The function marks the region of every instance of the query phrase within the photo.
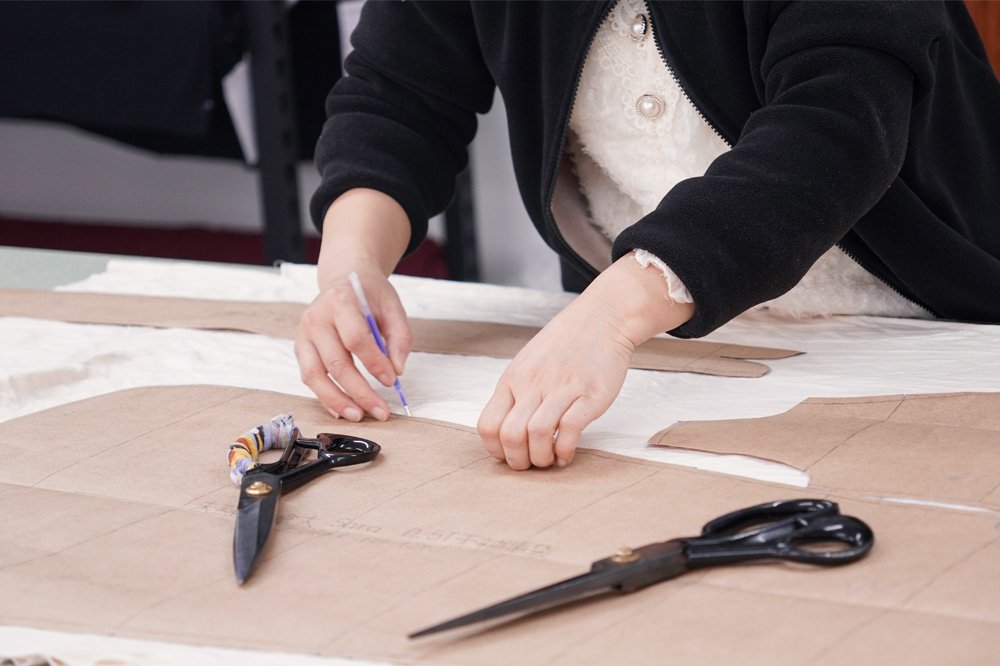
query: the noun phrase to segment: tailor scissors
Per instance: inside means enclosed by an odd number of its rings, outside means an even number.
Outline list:
[[[675,577],[691,569],[757,560],[783,560],[825,566],[846,564],[858,560],[870,550],[874,540],[873,531],[858,518],[841,515],[837,504],[828,500],[796,499],[771,502],[731,512],[707,523],[699,536],[649,544],[635,549],[621,548],[615,555],[594,562],[589,572],[515,597],[410,634],[411,639],[518,612],[537,610],[608,589],[627,593]],[[836,544],[836,549],[816,550],[799,546],[807,544]]]
[[[320,433],[314,438],[302,438],[289,413],[274,417],[271,422],[246,433],[230,449],[231,476],[240,486],[233,546],[233,559],[237,583],[242,585],[256,566],[276,518],[279,500],[282,494],[295,489],[331,469],[367,463],[375,459],[381,449],[380,445],[370,440],[340,434]],[[284,448],[281,457],[273,463],[255,463],[260,452],[271,448]],[[307,464],[301,464],[310,452],[315,452],[315,459]]]

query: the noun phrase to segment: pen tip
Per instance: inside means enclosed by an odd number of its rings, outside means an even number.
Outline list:
[[[404,405],[404,409],[406,413],[407,416],[412,416],[412,414],[410,408],[406,405]]]

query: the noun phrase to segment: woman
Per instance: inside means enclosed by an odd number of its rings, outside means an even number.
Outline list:
[[[403,369],[411,341],[405,314],[386,277],[403,254],[423,240],[427,219],[447,205],[480,114],[488,110],[495,87],[505,98],[516,175],[527,211],[544,239],[562,258],[564,287],[583,292],[513,359],[480,417],[479,432],[488,451],[515,469],[569,464],[583,428],[608,409],[621,387],[633,348],[661,330],[683,338],[705,335],[748,308],[763,304],[808,315],[842,312],[1000,322],[1000,88],[962,3],[822,2],[646,3],[622,0],[605,3],[433,2],[367,3],[342,78],[327,101],[328,120],[315,155],[324,180],[312,201],[313,218],[324,229],[319,274],[321,292],[302,319],[295,348],[304,380],[333,414],[357,421],[366,413],[384,420],[389,409],[354,367],[351,352],[387,387]],[[357,271],[388,340],[390,363],[372,341],[345,276]]]

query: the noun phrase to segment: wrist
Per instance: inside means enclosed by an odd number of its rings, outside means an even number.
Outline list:
[[[346,276],[353,271],[362,276],[375,274],[388,277],[392,270],[385,271],[380,267],[378,258],[363,253],[337,254],[324,255],[322,249],[317,264],[317,282],[319,289],[323,291],[335,285],[348,282]]]
[[[409,243],[411,229],[405,212],[395,200],[380,191],[361,188],[346,191],[331,204],[325,216],[318,269],[318,280],[321,288],[351,271],[363,272],[375,269],[388,276],[402,257]]]
[[[695,310],[695,303],[677,303],[668,296],[668,284],[659,270],[642,266],[627,254],[600,274],[584,292],[583,296],[593,300],[614,317],[620,329],[633,345],[637,346],[657,334],[674,329],[691,319]]]

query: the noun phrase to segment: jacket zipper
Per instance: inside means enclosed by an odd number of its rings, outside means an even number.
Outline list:
[[[901,291],[895,286],[882,277],[876,272],[870,269],[862,259],[847,249],[839,241],[834,245],[850,259],[860,266],[864,270],[895,293],[907,301],[916,305],[929,313],[934,314],[931,309]]]
[[[578,93],[584,65],[600,27],[614,9],[618,0],[610,0],[600,18],[592,28],[575,76],[568,113],[561,119],[560,136],[556,157],[548,174],[549,182],[543,213],[546,223],[553,233],[553,237],[557,243],[584,274],[591,274],[595,277],[599,272],[579,255],[564,238],[555,221],[552,212],[552,205],[558,172],[563,160],[568,131],[569,123]]]
[[[655,28],[655,23],[652,11],[647,2],[643,2],[650,25],[653,41],[656,46],[657,51],[671,78],[675,83],[683,96],[700,117],[713,132],[717,136],[724,142],[729,149],[732,149],[734,142],[724,135],[719,129],[716,124],[712,122],[692,100],[677,74],[658,37],[658,32]]]

